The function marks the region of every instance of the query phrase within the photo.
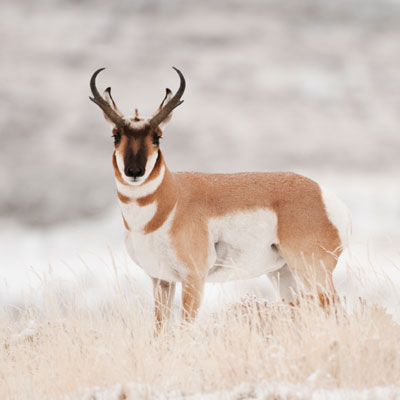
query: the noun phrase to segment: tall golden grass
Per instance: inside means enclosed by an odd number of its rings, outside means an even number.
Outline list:
[[[254,297],[247,297],[216,312],[203,313],[197,321],[190,325],[182,323],[176,309],[171,321],[159,335],[154,334],[153,311],[118,287],[110,297],[95,307],[84,304],[82,291],[78,290],[62,298],[53,290],[45,290],[39,306],[29,302],[18,310],[5,308],[1,311],[0,340],[0,399],[32,399],[55,398],[76,393],[86,387],[109,387],[118,383],[133,382],[149,385],[160,393],[178,390],[185,394],[204,393],[230,389],[242,382],[253,383],[265,381],[275,384],[300,384],[313,388],[346,388],[361,389],[399,384],[400,378],[400,328],[384,310],[376,306],[369,306],[361,302],[349,312],[343,303],[339,306],[331,304],[322,309],[315,297],[303,297],[295,307],[281,302],[267,303]]]

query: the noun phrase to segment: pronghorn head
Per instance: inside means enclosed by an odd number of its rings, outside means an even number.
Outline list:
[[[137,109],[133,117],[124,117],[117,107],[111,95],[111,88],[107,88],[101,97],[96,87],[96,77],[104,68],[97,70],[92,76],[90,82],[90,86],[93,96],[89,98],[102,109],[105,117],[113,126],[113,135],[115,147],[115,157],[117,166],[120,173],[125,182],[132,185],[140,185],[146,180],[152,171],[159,156],[159,141],[162,135],[162,130],[165,125],[170,119],[172,114],[172,110],[183,102],[181,99],[185,89],[185,80],[182,74],[177,68],[173,67],[178,74],[180,79],[180,86],[174,96],[170,89],[166,89],[166,94],[161,104],[158,109],[152,117],[139,117]]]

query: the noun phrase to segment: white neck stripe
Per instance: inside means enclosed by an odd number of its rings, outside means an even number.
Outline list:
[[[161,184],[164,178],[165,174],[165,167],[166,166],[162,165],[159,172],[158,176],[150,181],[146,182],[139,186],[137,186],[122,184],[116,179],[117,184],[117,188],[120,193],[125,196],[132,198],[136,198],[145,197],[155,192]]]

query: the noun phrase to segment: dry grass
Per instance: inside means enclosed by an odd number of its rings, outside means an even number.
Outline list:
[[[309,387],[344,388],[358,389],[397,384],[400,379],[400,329],[382,309],[361,304],[349,315],[342,307],[329,306],[324,312],[317,302],[309,298],[303,299],[295,308],[285,304],[268,304],[249,297],[216,313],[205,313],[194,325],[182,325],[177,318],[156,338],[153,333],[153,317],[151,311],[117,289],[112,298],[95,309],[82,305],[82,293],[76,292],[62,299],[47,291],[41,307],[27,306],[16,314],[4,309],[1,315],[0,342],[0,398],[39,399],[64,395],[92,386],[108,387],[117,383],[132,382],[148,384],[162,392],[179,390],[185,393],[208,392],[231,388],[242,382],[253,383],[265,381],[275,384],[305,384]]]

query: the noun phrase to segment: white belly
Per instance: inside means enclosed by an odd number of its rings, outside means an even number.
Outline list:
[[[274,212],[264,209],[237,213],[210,219],[208,225],[209,230],[208,257],[209,263],[207,281],[214,282],[221,282],[231,280],[252,278],[281,268],[285,263],[275,248],[271,245],[278,244],[277,231],[277,218]],[[172,247],[169,232],[175,212],[175,209],[161,228],[148,234],[138,231],[126,232],[125,242],[129,255],[146,273],[152,277],[172,282],[182,281],[187,272],[186,266],[181,263]]]
[[[210,267],[207,280],[213,282],[252,278],[281,268],[285,263],[274,246],[278,244],[277,229],[277,219],[276,215],[273,211],[266,209],[242,212],[211,219],[209,223],[210,249]]]

